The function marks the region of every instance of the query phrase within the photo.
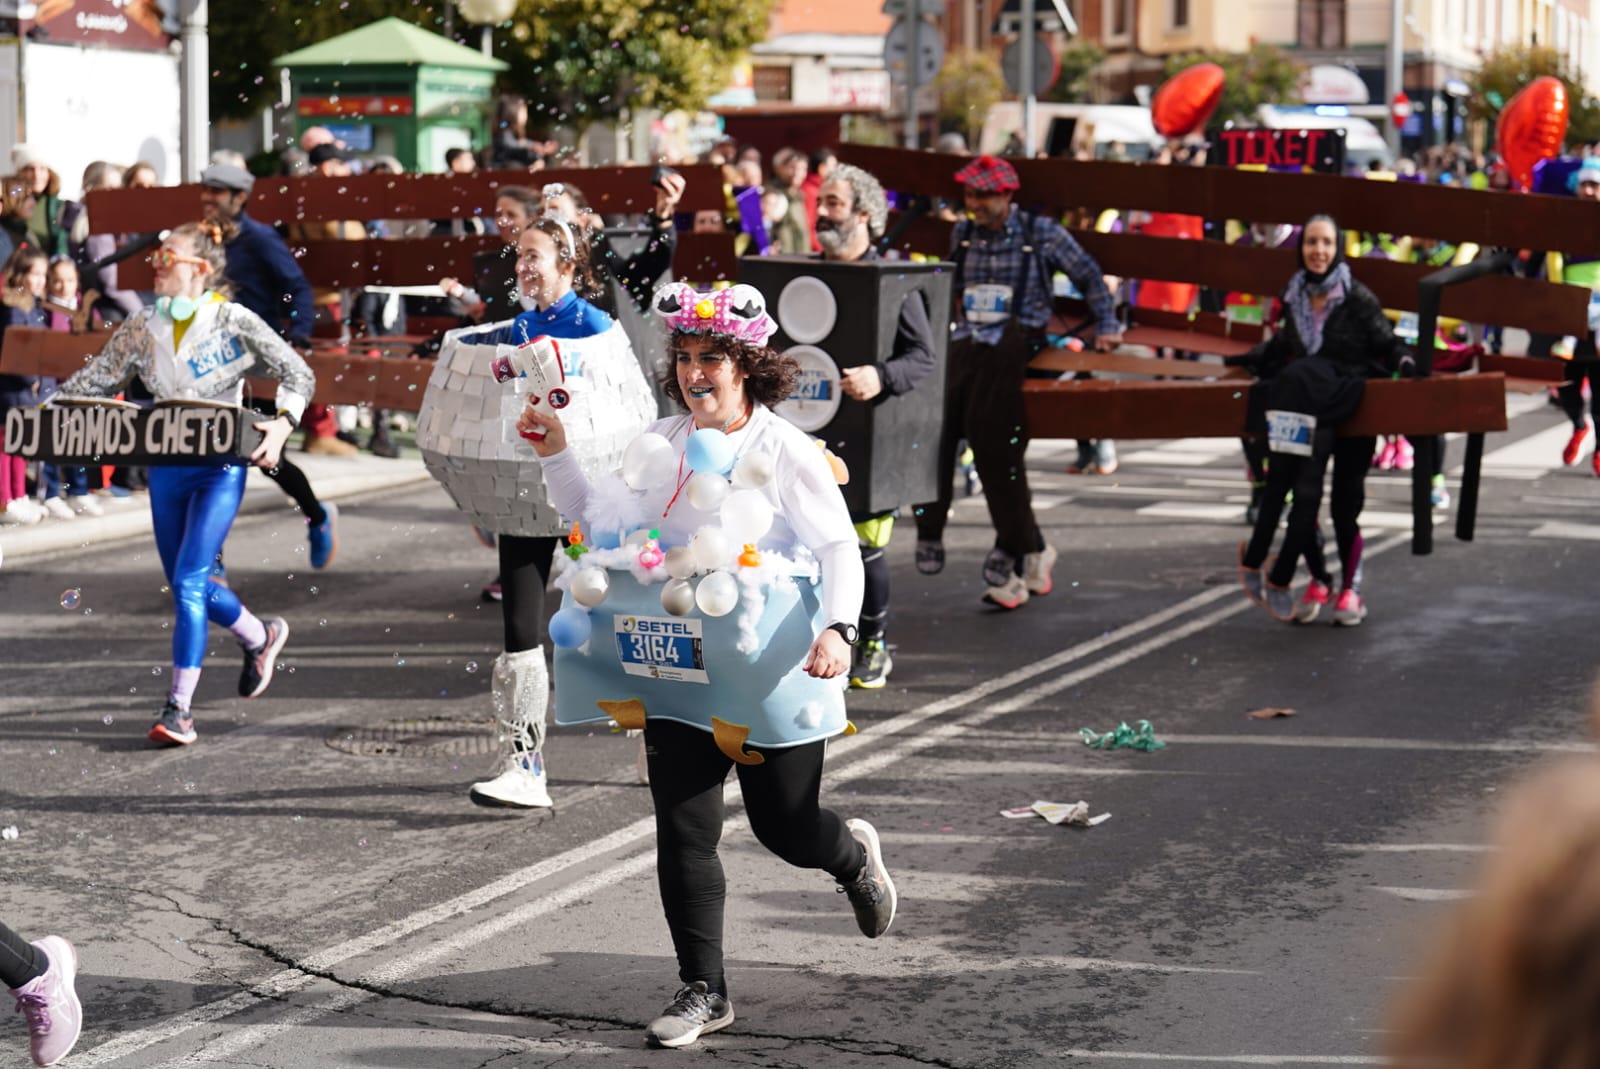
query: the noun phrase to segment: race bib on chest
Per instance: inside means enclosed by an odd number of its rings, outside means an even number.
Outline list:
[[[1004,322],[1010,317],[1013,297],[1013,287],[997,284],[976,284],[965,287],[962,298],[964,318],[970,323],[987,324]]]
[[[1600,291],[1591,291],[1587,313],[1588,326],[1591,331],[1600,331]]]
[[[699,619],[616,615],[614,619],[614,633],[620,666],[626,674],[663,680],[706,684],[710,682],[704,664],[702,648],[702,623]]]
[[[242,340],[234,334],[214,333],[202,341],[183,361],[188,370],[191,382],[196,382],[217,371],[235,364],[244,359],[246,355]]]
[[[1269,449],[1274,452],[1308,456],[1312,454],[1312,441],[1316,426],[1316,417],[1305,413],[1277,410],[1269,410],[1266,414]]]
[[[1415,342],[1419,334],[1419,318],[1417,313],[1408,311],[1401,314],[1394,330],[1395,335],[1403,340],[1410,342]],[[1591,316],[1593,307],[1591,303]]]

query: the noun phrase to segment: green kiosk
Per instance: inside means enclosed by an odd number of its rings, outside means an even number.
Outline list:
[[[310,126],[327,126],[353,153],[393,155],[408,172],[442,172],[446,150],[457,147],[480,149],[490,140],[493,80],[508,64],[391,16],[311,46],[278,57],[273,63],[289,72],[297,137]]]

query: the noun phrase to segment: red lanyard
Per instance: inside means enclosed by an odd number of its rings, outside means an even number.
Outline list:
[[[695,472],[691,469],[687,474],[683,473],[686,454],[680,454],[677,483],[674,492],[662,514],[663,520],[667,517]],[[753,410],[748,407],[739,420],[724,428],[724,433],[731,433],[743,428],[748,422]],[[693,433],[693,421],[691,420],[689,435]]]

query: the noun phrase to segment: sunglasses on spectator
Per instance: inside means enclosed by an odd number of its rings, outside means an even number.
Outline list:
[[[159,270],[169,270],[178,263],[186,263],[209,268],[209,262],[201,258],[180,254],[165,248],[160,248],[150,255],[149,261],[153,267]]]

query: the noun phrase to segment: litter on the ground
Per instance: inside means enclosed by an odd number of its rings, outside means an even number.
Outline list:
[[[1166,744],[1156,737],[1151,723],[1147,720],[1139,720],[1136,727],[1131,727],[1125,722],[1119,724],[1114,730],[1099,734],[1086,727],[1078,730],[1086,746],[1099,749],[1129,748],[1149,752],[1165,748]]]
[[[1081,800],[1075,803],[1060,803],[1037,799],[1032,805],[1000,810],[1000,814],[1009,819],[1019,819],[1039,816],[1054,824],[1068,824],[1085,827],[1093,827],[1111,818],[1110,812],[1090,817],[1088,803]]]
[[[1263,720],[1278,718],[1291,717],[1296,715],[1296,710],[1292,708],[1265,707],[1249,711],[1246,716],[1254,719]]]
[[[19,829],[14,825],[0,828],[0,840],[16,840],[19,836]]]

